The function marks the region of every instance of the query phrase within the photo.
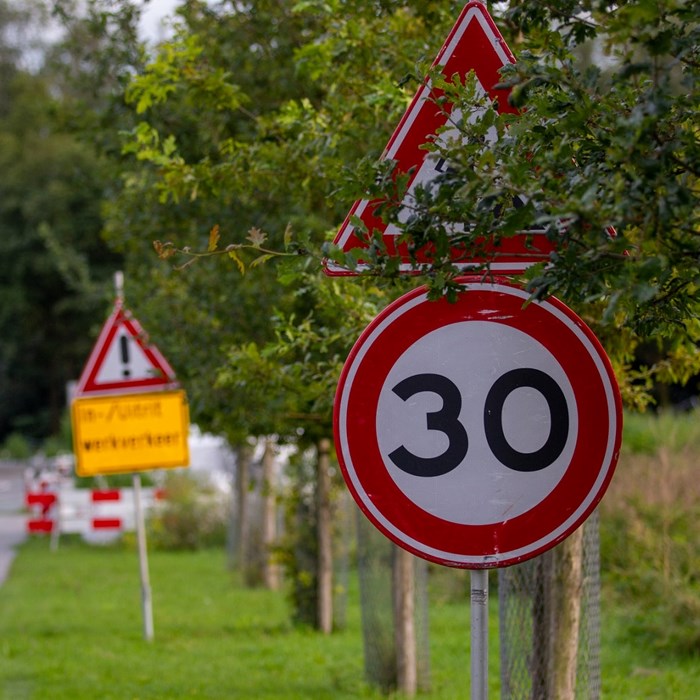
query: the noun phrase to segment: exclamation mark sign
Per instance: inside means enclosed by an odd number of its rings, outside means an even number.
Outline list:
[[[127,378],[130,376],[131,372],[128,366],[130,361],[129,354],[129,345],[127,336],[123,335],[120,338],[120,343],[121,359],[123,364],[122,373],[123,377]]]

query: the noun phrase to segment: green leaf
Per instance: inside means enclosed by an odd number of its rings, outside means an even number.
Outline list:
[[[245,274],[246,270],[246,266],[239,253],[238,250],[232,249],[229,247],[227,250],[228,257],[233,260],[236,264],[241,274]]]

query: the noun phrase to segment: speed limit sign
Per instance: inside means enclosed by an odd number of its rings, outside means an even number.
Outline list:
[[[357,503],[374,525],[399,545],[417,555],[440,564],[475,569],[510,565],[530,558],[556,545],[585,521],[603,495],[612,476],[619,453],[622,420],[619,390],[608,357],[592,332],[576,314],[557,299],[527,303],[529,293],[504,279],[488,283],[467,277],[456,302],[428,301],[424,287],[406,294],[380,313],[358,339],[344,366],[335,400],[334,421],[336,448],[345,480]]]

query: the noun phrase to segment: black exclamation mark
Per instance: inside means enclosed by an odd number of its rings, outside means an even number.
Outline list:
[[[121,336],[120,341],[121,359],[124,366],[122,371],[123,377],[128,378],[131,373],[127,365],[129,364],[129,355],[128,338],[125,336]]]

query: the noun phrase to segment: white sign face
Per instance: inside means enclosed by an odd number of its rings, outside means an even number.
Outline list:
[[[176,385],[174,372],[157,348],[148,342],[140,325],[123,306],[122,301],[118,300],[110,316],[104,325],[79,380],[76,391],[77,396],[96,394],[126,394],[157,389],[173,389]]]
[[[377,431],[380,453],[397,487],[412,501],[427,511],[439,507],[440,517],[455,523],[483,525],[518,516],[534,507],[559,484],[571,459],[578,420],[574,392],[561,366],[547,349],[528,335],[510,326],[486,321],[452,323],[427,334],[404,352],[390,372],[380,394],[377,415]],[[484,419],[484,410],[496,379],[513,375],[524,367],[552,378],[559,396],[564,398],[562,414],[553,414],[543,389],[523,384],[513,389],[502,403],[501,425],[506,443],[519,453],[536,454],[547,448],[553,432],[560,429],[556,419],[566,415],[569,425],[566,440],[557,446],[557,456],[547,468],[531,472],[514,470],[503,464],[494,454],[489,443],[495,439],[485,431],[490,427]],[[453,418],[465,428],[466,440],[459,462],[455,459],[451,471],[431,481],[430,488],[426,489],[426,477],[410,473],[399,467],[391,455],[402,446],[421,460],[443,455],[450,447],[450,431],[426,430],[426,416],[442,410],[445,402],[440,394],[442,385],[456,387],[462,406]],[[396,388],[416,377],[415,367],[436,368],[435,380],[424,381],[406,402],[396,392]],[[494,348],[509,348],[494,368]],[[464,348],[470,348],[469,356],[465,358]]]
[[[154,367],[152,362],[137,342],[122,326],[115,335],[105,354],[101,365],[96,373],[95,381],[98,385],[151,379],[160,375]]]
[[[594,335],[573,312],[556,300],[522,306],[528,294],[510,283],[485,284],[471,279],[456,303],[428,302],[423,289],[404,296],[379,315],[358,340],[344,368],[337,393],[335,411],[336,446],[343,473],[355,499],[373,523],[394,541],[420,556],[448,565],[476,568],[512,564],[535,555],[556,544],[582,523],[603,495],[617,462],[621,431],[620,397],[609,363]]]

